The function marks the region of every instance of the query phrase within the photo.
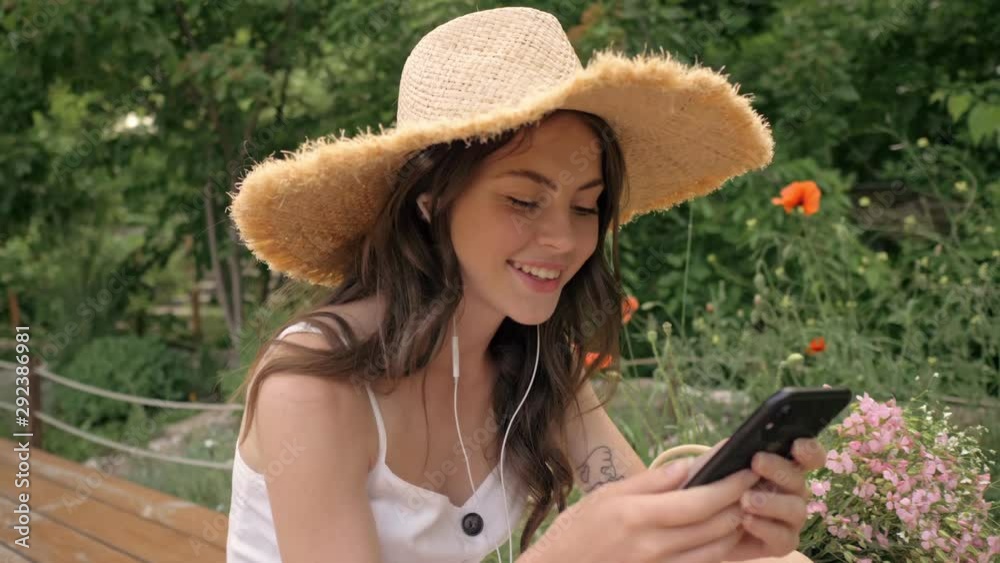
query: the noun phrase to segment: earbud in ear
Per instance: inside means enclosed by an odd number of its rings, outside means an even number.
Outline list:
[[[424,220],[427,222],[430,222],[430,215],[427,209],[426,205],[427,205],[425,197],[420,197],[417,201],[417,205],[419,208]]]

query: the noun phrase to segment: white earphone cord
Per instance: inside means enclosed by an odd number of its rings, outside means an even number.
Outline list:
[[[512,529],[510,521],[509,509],[507,503],[507,495],[503,477],[505,445],[517,414],[523,405],[532,387],[537,371],[540,354],[540,327],[536,324],[536,354],[535,363],[528,387],[520,402],[512,415],[502,442],[499,466],[501,485],[503,496],[508,534],[509,562],[513,563]],[[462,437],[457,410],[459,367],[458,337],[455,318],[453,317],[452,356],[454,391],[454,408],[455,420],[461,446],[465,460],[470,484],[474,501],[478,506],[477,492],[471,472],[471,467]],[[499,563],[503,563],[498,544],[495,549]]]

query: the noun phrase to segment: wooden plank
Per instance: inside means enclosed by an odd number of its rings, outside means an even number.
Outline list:
[[[14,513],[15,503],[6,497],[0,497],[0,513],[2,513],[3,528],[0,533],[7,547],[11,546],[38,561],[71,562],[131,563],[139,560],[123,553],[97,540],[91,538],[46,517],[32,510],[30,525],[31,530],[29,548],[22,548],[12,543],[21,536],[12,527],[17,523]],[[8,553],[15,557],[20,557],[18,553],[5,550],[0,555],[1,562]],[[11,561],[27,561],[22,557]]]
[[[31,449],[31,474],[43,476],[76,492],[78,498],[91,497],[121,509],[138,515],[197,538],[204,543],[225,549],[228,527],[227,515],[187,501],[67,460],[39,449]],[[16,465],[17,458],[13,448],[17,445],[7,439],[0,439],[0,466]]]
[[[199,537],[187,534],[109,504],[89,494],[82,494],[32,471],[30,489],[32,510],[73,528],[80,533],[88,535],[140,559],[162,562],[221,562],[225,560],[225,550],[204,541]],[[0,479],[0,494],[12,499],[23,490],[15,488],[13,479]],[[11,471],[9,464],[1,470]]]
[[[35,563],[34,560],[28,558],[9,546],[10,545],[2,545],[0,548],[0,563]]]

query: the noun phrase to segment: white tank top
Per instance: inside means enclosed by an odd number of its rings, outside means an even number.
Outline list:
[[[507,541],[507,525],[499,469],[495,468],[463,506],[455,506],[446,495],[414,485],[396,475],[385,463],[387,444],[386,431],[376,397],[370,387],[366,387],[378,429],[379,441],[378,459],[367,480],[367,491],[376,525],[383,563],[477,563]],[[243,461],[237,444],[233,463],[231,504],[229,514],[226,563],[276,563],[281,561],[264,476],[251,468]],[[526,491],[508,466],[504,472],[504,484],[507,491],[511,529],[516,530],[527,503]],[[464,531],[463,519],[472,512],[482,518],[481,531],[471,536]],[[295,331],[320,332],[304,322],[289,326],[278,338]],[[454,467],[453,476],[467,476],[464,461]]]

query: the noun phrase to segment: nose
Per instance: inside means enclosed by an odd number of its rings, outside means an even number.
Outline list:
[[[575,248],[576,240],[575,226],[572,215],[572,210],[563,208],[564,206],[554,204],[549,206],[538,220],[536,228],[536,237],[538,244],[549,247],[561,253],[569,253]]]

